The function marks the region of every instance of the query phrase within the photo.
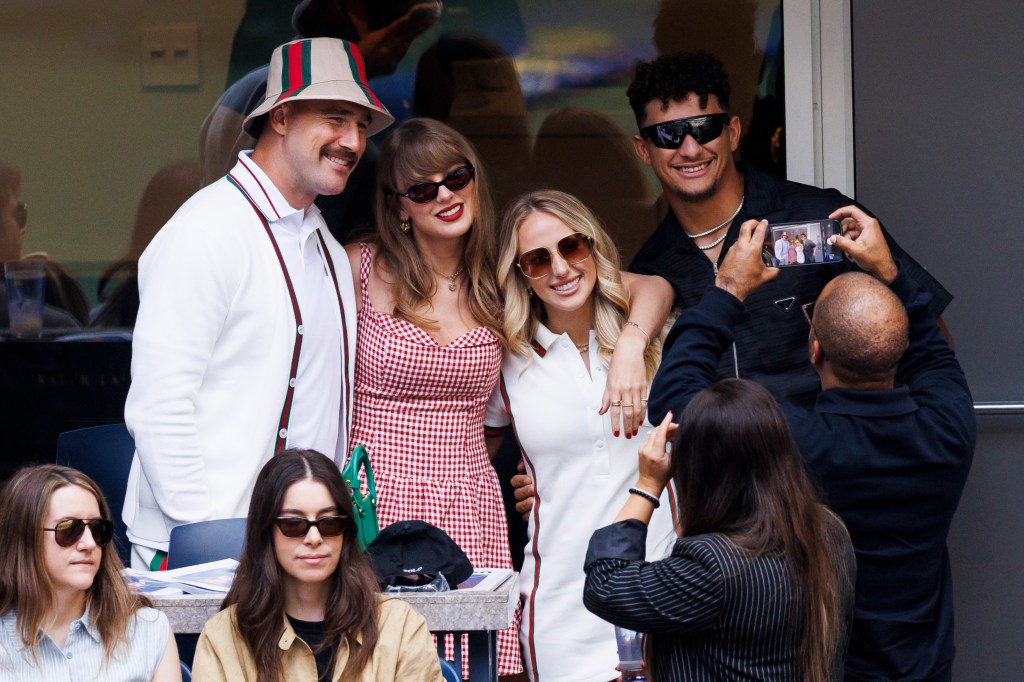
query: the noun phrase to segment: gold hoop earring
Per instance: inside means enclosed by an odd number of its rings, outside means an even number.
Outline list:
[[[400,224],[401,229],[403,233],[408,234],[411,232],[412,228],[411,222],[408,220],[403,220]]]

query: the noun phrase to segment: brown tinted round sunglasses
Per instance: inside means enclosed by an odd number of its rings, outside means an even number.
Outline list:
[[[584,234],[577,232],[563,238],[557,242],[556,247],[559,256],[569,265],[583,262],[592,255],[592,239]],[[547,275],[551,272],[554,254],[548,249],[542,247],[525,252],[519,257],[517,265],[525,276],[531,279],[539,279]]]

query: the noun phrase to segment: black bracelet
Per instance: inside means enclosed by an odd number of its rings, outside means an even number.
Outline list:
[[[650,502],[656,510],[660,505],[660,501],[658,497],[644,490],[635,487],[631,487],[627,490],[630,494],[637,495],[644,498]]]

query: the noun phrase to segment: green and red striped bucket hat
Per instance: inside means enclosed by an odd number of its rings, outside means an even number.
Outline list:
[[[394,118],[369,88],[362,56],[355,43],[335,38],[312,38],[292,41],[276,48],[270,61],[265,100],[244,121],[244,129],[251,134],[255,120],[280,104],[294,100],[338,100],[351,102],[366,107],[371,113],[371,122],[366,135],[373,135],[394,123]]]

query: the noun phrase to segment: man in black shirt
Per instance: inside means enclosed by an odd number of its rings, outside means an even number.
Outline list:
[[[868,273],[844,273],[826,285],[818,298],[797,314],[803,322],[803,352],[823,388],[813,408],[781,403],[800,453],[823,490],[825,501],[847,525],[857,558],[856,606],[845,674],[846,682],[892,680],[949,681],[954,656],[953,597],[946,538],[972,462],[976,432],[972,398],[957,359],[939,330],[929,304],[930,296],[891,255],[879,223],[854,205],[833,214],[844,219],[844,236],[834,244]],[[656,424],[669,409],[678,416],[693,397],[716,380],[718,361],[733,342],[733,331],[742,325],[744,302],[754,299],[754,292],[783,277],[787,269],[766,268],[760,258],[765,224],[748,221],[741,227],[733,247],[699,304],[683,313],[666,340],[662,366],[651,390],[650,415]]]
[[[663,56],[640,64],[627,94],[641,132],[633,138],[637,155],[658,175],[670,212],[637,254],[629,269],[637,273],[662,275],[675,287],[677,307],[688,308],[697,304],[706,289],[713,285],[718,266],[737,238],[740,225],[751,217],[777,223],[824,219],[836,209],[855,203],[834,189],[823,189],[778,179],[732,160],[741,136],[739,118],[729,115],[729,82],[720,62],[708,53],[698,52]],[[845,261],[791,267],[752,294],[738,323],[734,347],[721,360],[718,377],[734,376],[758,381],[779,397],[807,405],[812,404],[819,390],[816,375],[807,363],[803,337],[806,331],[799,306],[815,299],[826,283],[852,267]],[[953,297],[886,233],[889,249],[905,270],[932,295],[932,310],[938,316]]]

